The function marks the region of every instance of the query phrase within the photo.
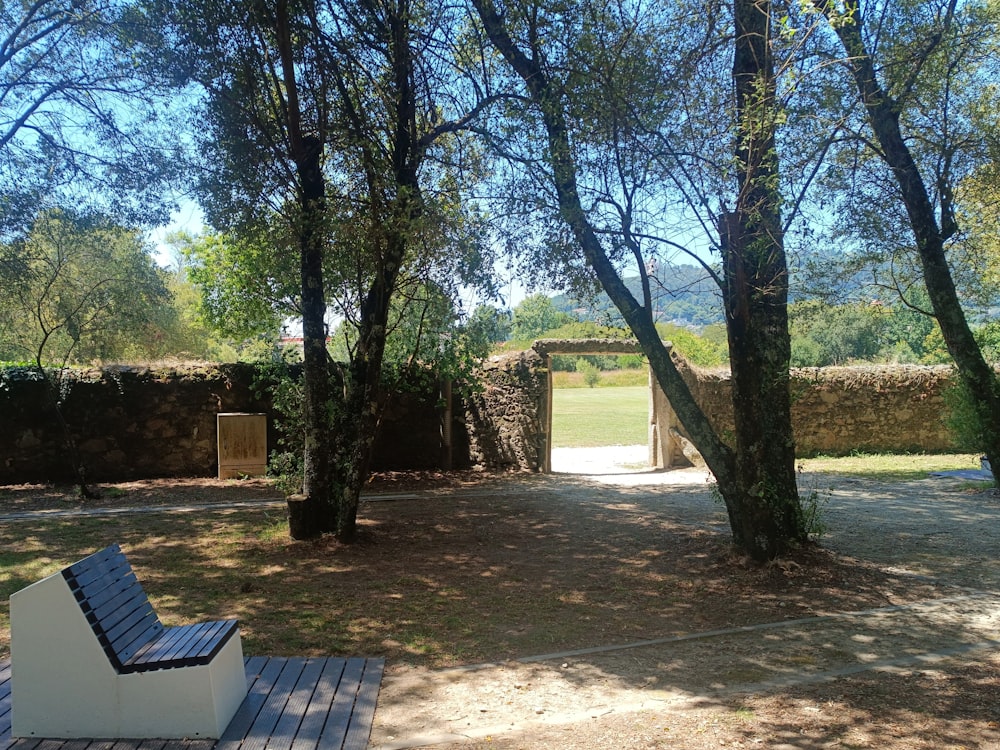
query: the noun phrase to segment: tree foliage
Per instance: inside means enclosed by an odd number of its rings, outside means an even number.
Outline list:
[[[526,297],[513,308],[510,335],[516,341],[530,341],[569,322],[571,318],[568,314],[558,311],[550,297],[542,293],[536,293]]]
[[[153,81],[138,76],[131,45],[132,4],[108,0],[37,0],[0,3],[0,231],[17,231],[30,222],[39,209],[65,205],[86,206],[128,221],[162,215],[161,182],[175,175],[175,152],[169,137],[170,101],[159,97]]]
[[[293,537],[303,538],[331,531],[347,542],[355,536],[357,508],[382,405],[382,380],[391,329],[410,334],[407,316],[392,317],[408,294],[417,302],[416,317],[446,315],[438,291],[454,289],[455,278],[489,280],[480,270],[489,261],[489,245],[480,241],[475,206],[462,200],[462,174],[454,165],[474,165],[475,155],[464,147],[460,134],[491,99],[467,81],[462,5],[435,5],[407,0],[374,3],[334,0],[279,3],[225,3],[157,3],[150,16],[165,19],[160,45],[149,57],[163,56],[178,77],[196,82],[205,90],[200,191],[210,224],[225,232],[250,273],[265,271],[256,289],[290,289],[281,249],[293,249],[298,273],[294,303],[303,320],[305,442],[303,494],[289,501]],[[349,335],[342,337],[349,360],[341,370],[328,360],[326,311],[331,300]],[[429,351],[429,339],[411,342],[414,359]],[[225,297],[236,300],[243,283],[237,280]],[[248,255],[260,248],[268,258]]]
[[[38,216],[27,233],[5,246],[1,252],[17,270],[0,301],[0,359],[25,360],[44,366],[62,367],[67,364],[122,361],[155,354],[161,333],[161,311],[170,307],[170,296],[163,273],[156,267],[140,234],[102,219],[87,218],[54,209]]]

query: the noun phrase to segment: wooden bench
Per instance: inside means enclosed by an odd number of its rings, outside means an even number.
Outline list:
[[[220,738],[247,693],[247,682],[237,621],[229,620],[167,628],[161,623],[119,545],[112,545],[11,596],[12,734],[16,737],[84,738]]]

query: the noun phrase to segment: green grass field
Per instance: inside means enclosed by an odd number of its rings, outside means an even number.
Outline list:
[[[648,385],[628,387],[568,388],[553,389],[553,447],[595,447],[611,445],[631,445],[646,444],[648,439]]]

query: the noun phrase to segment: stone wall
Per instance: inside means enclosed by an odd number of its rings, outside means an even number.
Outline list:
[[[216,414],[220,412],[263,412],[269,414],[269,448],[277,444],[270,398],[254,394],[254,369],[246,365],[190,365],[161,370],[119,367],[75,373],[66,385],[63,412],[91,482],[175,476],[214,476],[217,472]],[[478,467],[538,471],[544,468],[549,390],[544,357],[530,350],[493,358],[483,364],[480,381],[463,400],[457,388],[452,398],[450,451],[444,451],[441,393],[393,393],[381,427],[372,462],[373,470],[392,470]],[[942,452],[955,449],[955,441],[946,423],[947,407],[943,394],[953,381],[952,368],[903,366],[800,369],[793,373],[793,419],[799,455],[869,452]],[[73,480],[63,429],[43,382],[26,370],[0,371],[0,484]],[[685,368],[685,376],[695,396],[722,435],[732,431],[729,373]]]
[[[200,476],[214,473],[216,448],[215,416],[218,412],[267,411],[267,405],[256,400],[250,390],[251,372],[239,366],[199,367],[192,366],[160,371],[146,368],[109,368],[67,374],[62,383],[62,412],[90,481],[171,476]],[[53,406],[53,398],[45,381],[28,370],[5,372],[5,386],[0,393],[0,483],[71,480],[72,464],[67,455],[66,432]]]
[[[466,399],[465,426],[469,436],[470,458],[474,464],[493,469],[514,469],[540,471],[544,464],[544,437],[546,430],[548,388],[546,362],[537,352],[529,350],[491,358],[482,365],[479,387]]]
[[[948,408],[943,394],[954,382],[954,370],[948,366],[922,366],[900,365],[797,369],[792,371],[792,417],[798,455],[844,455],[854,452],[945,452],[957,449],[956,440],[947,424]],[[728,371],[689,369],[683,373],[694,395],[718,430],[725,434],[733,429],[730,376]]]
[[[90,482],[177,476],[213,476],[217,474],[216,415],[220,412],[262,412],[268,414],[268,450],[276,447],[275,417],[268,394],[255,395],[255,369],[248,365],[192,365],[160,369],[120,367],[74,372],[64,383],[63,413]],[[64,430],[44,381],[27,369],[0,371],[0,484],[73,480]],[[375,448],[372,467],[377,470],[433,469],[441,465],[440,437],[441,429],[438,393],[393,393]],[[468,467],[468,444],[459,407],[457,428],[453,430],[453,466]]]

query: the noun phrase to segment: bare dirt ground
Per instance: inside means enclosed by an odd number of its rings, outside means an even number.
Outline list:
[[[1000,500],[990,492],[967,492],[958,481],[933,479],[889,485],[848,478],[804,476],[803,489],[816,489],[827,529],[820,549],[756,572],[757,604],[774,615],[741,627],[736,596],[720,590],[710,606],[730,613],[730,627],[703,627],[694,611],[684,632],[654,638],[609,638],[593,648],[439,671],[391,670],[384,687],[372,742],[377,749],[434,747],[440,750],[479,748],[686,748],[693,750],[724,747],[801,748],[1000,748],[1000,565],[995,558],[1000,534]],[[553,455],[553,470],[578,474],[563,478],[564,492],[582,497],[614,497],[621,512],[657,512],[682,525],[725,537],[726,521],[722,507],[713,500],[703,471],[626,473],[643,454],[634,448]],[[717,563],[740,568],[748,563],[724,555]]]
[[[384,637],[380,643],[388,661],[370,746],[382,750],[424,747],[451,750],[474,748],[777,748],[1000,749],[1000,497],[945,479],[890,483],[826,476],[802,476],[803,491],[816,490],[826,528],[820,546],[760,569],[731,552],[724,508],[715,501],[704,471],[634,472],[642,451],[602,449],[553,458],[554,475],[383,475],[371,484],[363,512],[372,543],[395,560],[384,576],[398,581],[406,570],[474,603],[476,585],[509,589],[510,612],[483,611],[467,629],[490,634],[483,661],[430,663]],[[124,510],[141,500],[145,507],[263,500],[276,494],[266,481],[171,480],[105,487],[101,507]],[[63,490],[2,488],[2,513],[64,511],[80,505]],[[566,613],[554,632],[540,632],[531,614],[533,597],[538,611]],[[317,547],[320,551],[350,558],[364,553]]]

